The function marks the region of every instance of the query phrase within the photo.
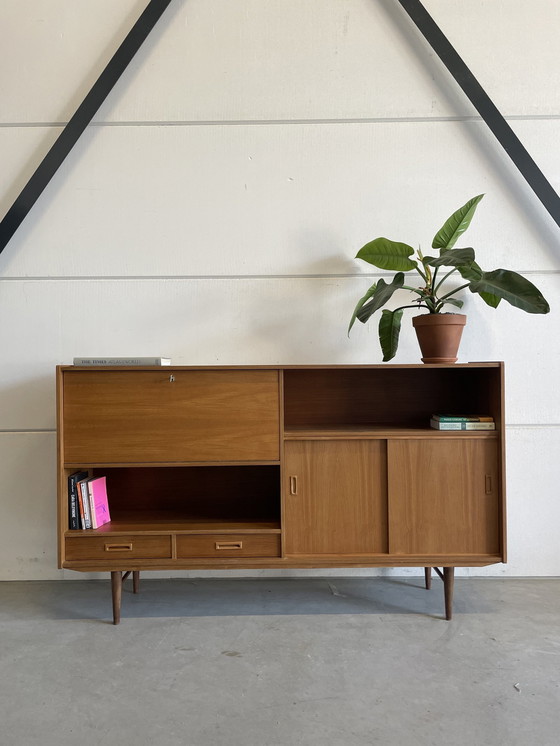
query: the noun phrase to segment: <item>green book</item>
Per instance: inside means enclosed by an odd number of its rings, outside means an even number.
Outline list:
[[[433,419],[431,419],[430,424],[432,428],[440,430],[458,431],[459,430],[495,430],[495,422],[466,421],[444,422]]]

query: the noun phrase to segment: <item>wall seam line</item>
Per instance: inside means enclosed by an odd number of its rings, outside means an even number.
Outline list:
[[[94,121],[90,123],[88,127],[185,127],[208,126],[265,126],[317,124],[386,124],[469,122],[483,123],[482,117],[466,115],[464,116],[420,117],[387,117],[321,118],[267,119],[259,120],[250,119],[214,120],[152,120]],[[62,128],[66,126],[67,121],[51,122],[0,122],[0,128]],[[503,117],[507,121],[555,121],[560,120],[560,114],[548,114],[546,115],[512,115]]]
[[[370,279],[393,276],[390,273],[378,273],[348,274],[257,274],[235,275],[117,275],[97,276],[93,275],[75,276],[17,276],[0,277],[0,282],[104,282],[155,281],[187,281],[210,280],[214,281],[221,280],[227,281],[268,280],[296,280],[301,279],[310,280],[349,279]],[[560,274],[560,270],[526,270],[516,269],[518,273],[524,275],[546,275],[555,276]]]

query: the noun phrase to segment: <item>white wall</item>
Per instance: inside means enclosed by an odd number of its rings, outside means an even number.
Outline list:
[[[363,243],[380,234],[426,247],[445,218],[474,194],[487,193],[467,235],[485,269],[503,266],[523,273],[540,287],[554,309],[548,316],[530,316],[503,304],[496,312],[466,296],[469,319],[461,352],[462,360],[506,360],[510,564],[471,572],[495,575],[560,575],[560,499],[559,331],[557,302],[560,274],[560,231],[397,3],[385,0],[175,0],[0,258],[0,579],[79,577],[55,570],[55,411],[54,366],[78,355],[168,355],[178,364],[380,363],[375,323],[345,333],[352,307],[375,275],[352,258]],[[143,8],[146,0],[0,0],[0,215],[4,214]],[[428,0],[424,3],[521,138],[556,190],[560,192],[560,67],[557,63],[560,7],[556,0]],[[418,362],[419,354],[410,329],[405,329],[396,362]]]

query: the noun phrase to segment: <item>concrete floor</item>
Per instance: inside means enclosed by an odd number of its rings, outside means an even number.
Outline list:
[[[435,577],[431,591],[424,590],[421,576],[405,578],[142,580],[139,596],[132,595],[128,580],[123,599],[123,621],[117,628],[111,624],[109,581],[37,582],[0,583],[0,746],[104,746],[112,743],[121,746],[297,746],[441,746],[557,746],[560,742],[560,579],[456,579],[453,622],[443,621],[443,584]]]

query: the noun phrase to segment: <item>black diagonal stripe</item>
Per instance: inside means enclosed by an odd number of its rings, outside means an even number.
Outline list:
[[[534,161],[492,101],[459,55],[419,0],[399,0],[401,5],[411,18],[472,103],[511,159],[555,221],[560,227],[560,197]]]
[[[83,101],[80,105],[0,223],[0,252],[3,250],[38,198],[58,169],[147,37],[172,0],[151,0],[148,4]]]

